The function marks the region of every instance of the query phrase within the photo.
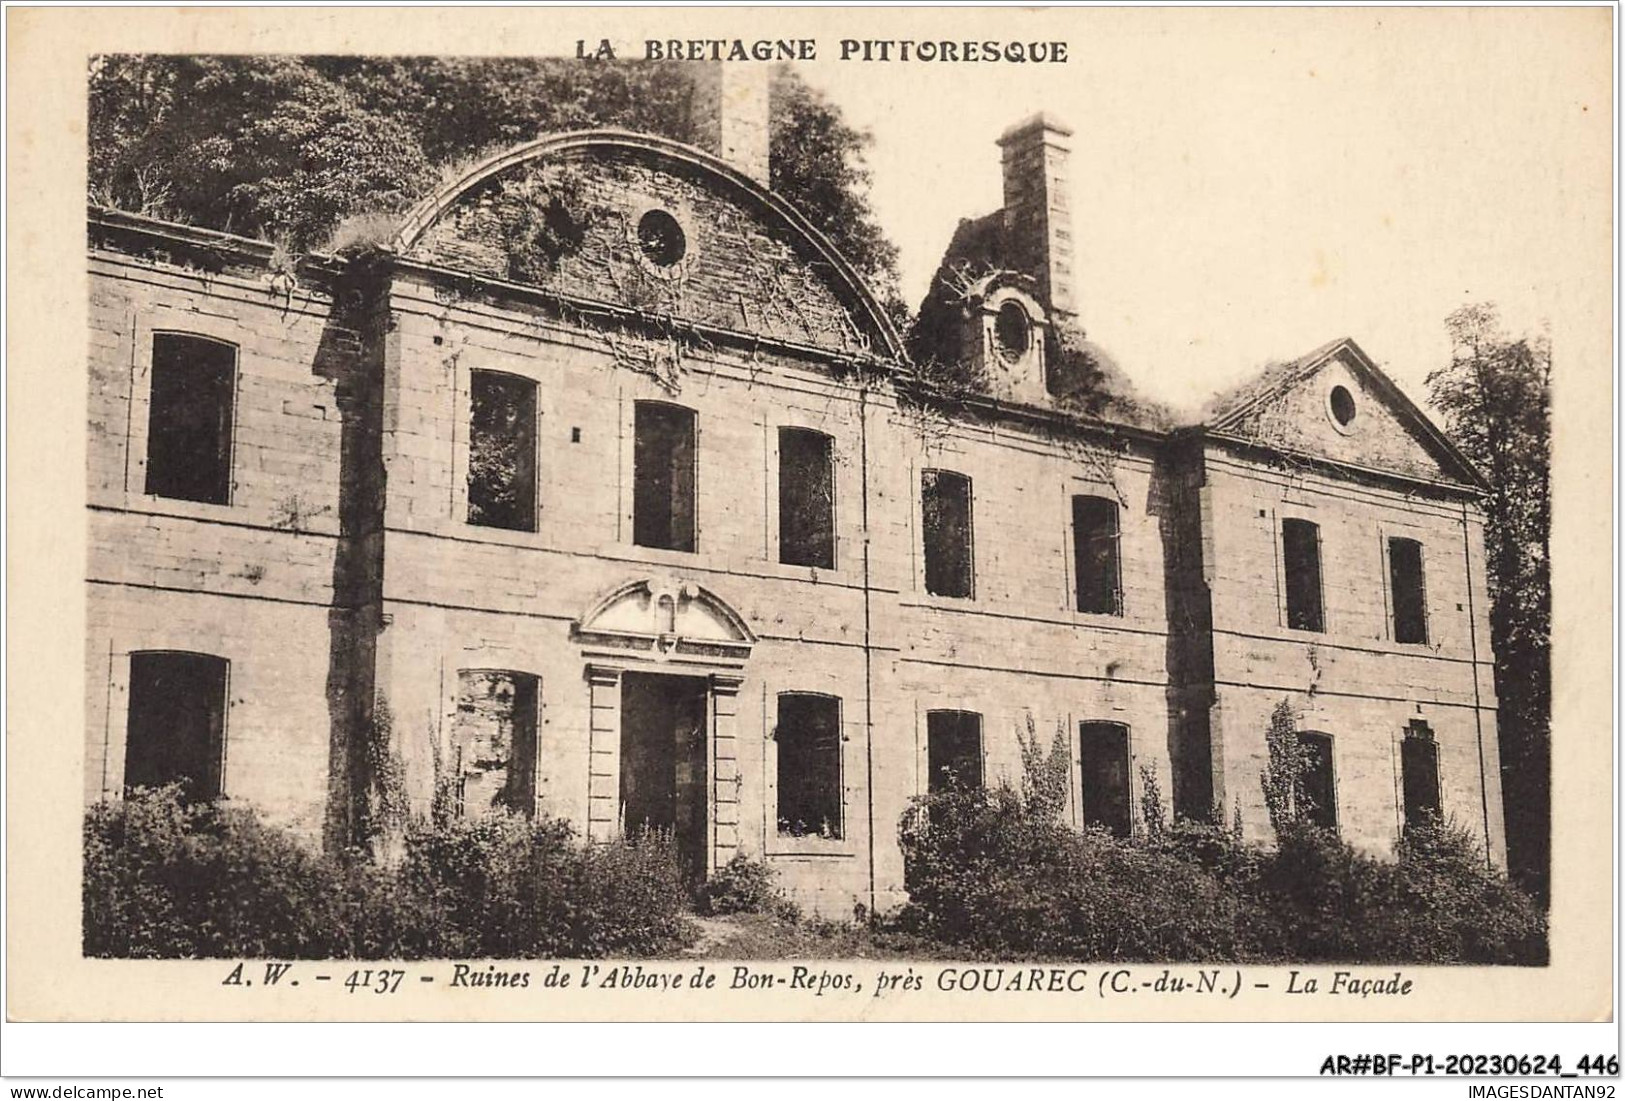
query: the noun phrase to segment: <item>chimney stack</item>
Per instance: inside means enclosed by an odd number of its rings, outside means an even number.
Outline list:
[[[1008,243],[1008,262],[1037,281],[1039,301],[1058,322],[1077,318],[1073,284],[1073,242],[1070,219],[1068,167],[1072,130],[1049,114],[1041,112],[1007,129],[998,141],[1002,154],[1005,235]]]
[[[758,63],[710,62],[696,68],[690,116],[696,144],[719,157],[764,186],[770,186],[770,140],[769,123],[771,70],[767,65]]]

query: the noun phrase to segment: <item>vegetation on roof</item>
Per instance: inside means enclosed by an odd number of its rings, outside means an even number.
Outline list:
[[[549,133],[614,126],[690,142],[694,66],[665,62],[581,62],[552,58],[109,55],[92,59],[89,91],[89,192],[92,203],[282,243],[298,251],[331,247],[334,231],[355,216],[398,214],[435,189],[448,166]],[[880,227],[868,198],[870,176],[865,159],[872,135],[845,122],[837,108],[786,66],[774,72],[771,123],[772,187],[825,232],[893,314],[901,318],[896,250]]]

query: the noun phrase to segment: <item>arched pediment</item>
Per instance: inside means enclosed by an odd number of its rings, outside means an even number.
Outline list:
[[[573,632],[579,642],[594,648],[637,653],[660,660],[669,657],[742,661],[758,639],[738,613],[713,593],[694,582],[678,578],[645,578],[622,585],[597,602],[576,624]]]
[[[585,299],[669,314],[673,319],[751,336],[766,336],[847,354],[866,353],[884,360],[901,361],[903,348],[892,321],[857,272],[821,232],[785,199],[704,150],[655,136],[608,129],[549,135],[488,157],[425,198],[406,214],[392,246],[398,255],[438,266],[506,280]],[[669,219],[683,240],[670,261],[644,262],[640,220],[653,209]],[[530,231],[539,226],[546,231],[530,243]]]

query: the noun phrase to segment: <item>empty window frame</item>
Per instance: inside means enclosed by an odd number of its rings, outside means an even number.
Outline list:
[[[1130,749],[1128,728],[1123,724],[1108,722],[1082,722],[1080,726],[1080,766],[1082,818],[1085,826],[1101,827],[1120,837],[1128,837],[1132,831],[1130,780]]]
[[[1412,720],[1401,743],[1401,761],[1404,821],[1407,828],[1438,820],[1441,813],[1441,797],[1439,777],[1437,744],[1431,729],[1422,720]]]
[[[1299,769],[1294,799],[1298,817],[1330,831],[1337,830],[1337,812],[1332,735],[1319,732],[1300,732],[1297,736],[1300,754]]]
[[[154,334],[149,411],[145,492],[162,497],[218,504],[230,502],[237,349],[235,345],[190,334],[162,332]]]
[[[1074,496],[1072,500],[1076,609],[1081,612],[1111,615],[1122,615],[1122,595],[1119,545],[1120,529],[1119,505],[1117,501],[1097,496]]]
[[[537,530],[537,383],[533,380],[499,372],[473,371],[471,377],[468,488],[468,523],[517,531]]]
[[[634,543],[640,546],[689,552],[696,548],[696,414],[690,409],[662,402],[637,402],[634,417]]]
[[[955,787],[979,789],[983,786],[982,719],[979,713],[960,710],[938,710],[927,712],[928,772],[928,793],[935,794]]]
[[[1319,527],[1312,522],[1291,517],[1282,521],[1282,546],[1285,575],[1287,626],[1292,629],[1319,632],[1325,631]]]
[[[1392,600],[1394,641],[1401,643],[1426,643],[1428,639],[1428,628],[1422,548],[1418,541],[1406,538],[1389,538],[1388,543],[1388,558],[1390,589]]]
[[[452,812],[462,817],[474,817],[500,809],[530,817],[535,811],[540,693],[539,677],[528,673],[505,670],[459,670],[458,693],[446,774],[450,784],[438,796],[450,800]]]
[[[783,693],[778,696],[778,714],[775,735],[777,750],[777,831],[780,836],[800,837],[807,835],[839,840],[843,835],[840,711],[840,700],[832,696],[809,693]]]
[[[214,799],[222,794],[229,662],[214,655],[173,651],[146,651],[131,653],[124,783],[126,790],[181,784],[183,798],[203,801]]]
[[[922,522],[924,549],[925,585],[928,594],[971,599],[974,595],[974,579],[972,485],[969,477],[952,471],[928,469],[922,472]]]
[[[831,438],[823,433],[803,428],[781,427],[779,431],[779,561],[785,564],[831,569],[835,563],[833,455]]]

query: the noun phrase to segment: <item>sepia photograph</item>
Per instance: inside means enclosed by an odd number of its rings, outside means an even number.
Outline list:
[[[1515,1018],[1517,998],[1469,1009],[1475,982],[1543,985],[1547,1020],[1606,1017],[1612,950],[1557,964],[1553,945],[1608,944],[1610,882],[1561,877],[1566,853],[1610,850],[1608,685],[1570,694],[1586,721],[1554,719],[1554,677],[1587,646],[1554,626],[1554,583],[1572,559],[1607,553],[1608,504],[1563,546],[1560,454],[1608,465],[1608,435],[1555,434],[1554,400],[1609,405],[1611,12],[1452,9],[797,13],[782,20],[664,10],[531,24],[529,38],[286,34],[273,46],[222,48],[205,33],[96,42],[81,52],[83,222],[57,226],[82,286],[85,319],[49,337],[85,407],[38,433],[82,433],[82,495],[61,516],[85,541],[76,587],[74,727],[26,734],[79,761],[56,777],[80,878],[61,882],[73,967],[194,983],[202,1020],[250,987],[268,1019],[321,1019],[357,1010],[309,1001],[325,986],[418,1000],[470,989],[509,1000],[448,1016],[610,1015],[649,1020],[675,1011],[601,1000],[623,989],[772,995],[737,1019],[1002,1019],[1114,1013],[1111,992],[1147,991],[1133,1014],[1320,1020],[1330,999],[1376,1019]],[[1583,822],[1553,824],[1560,738]],[[1150,998],[1188,989],[1231,1006]],[[556,986],[565,1004],[518,1003]]]

